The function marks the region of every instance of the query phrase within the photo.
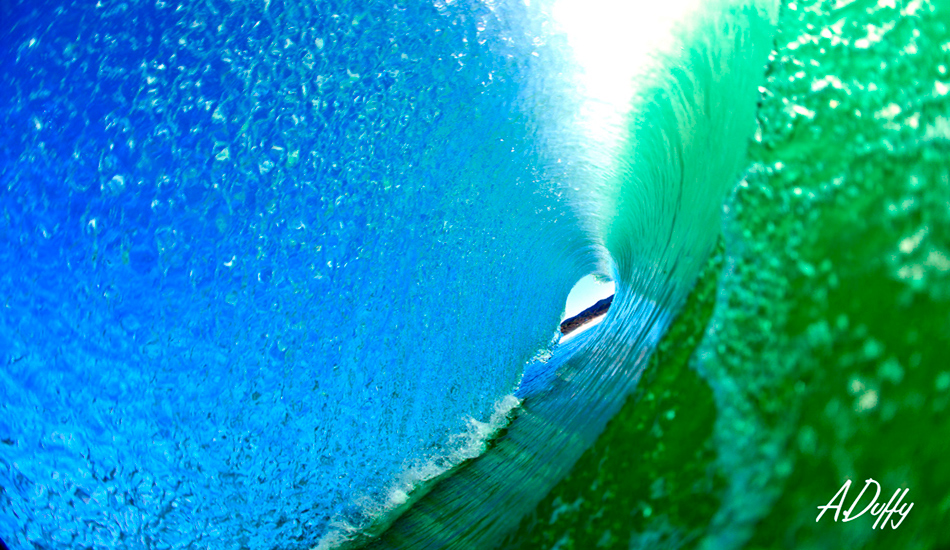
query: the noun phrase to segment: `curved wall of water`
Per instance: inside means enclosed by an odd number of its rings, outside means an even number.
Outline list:
[[[641,362],[684,297],[716,238],[721,200],[734,181],[753,120],[755,88],[768,46],[767,15],[742,2],[714,2],[679,33],[678,47],[640,75],[642,83],[607,131],[593,132],[588,113],[602,103],[578,84],[584,72],[546,5],[437,2],[433,4],[242,2],[11,3],[2,36],[0,120],[8,131],[0,143],[0,292],[5,304],[0,326],[0,536],[13,547],[91,548],[298,548],[339,543],[380,520],[386,528],[414,488],[413,504],[375,544],[486,544],[507,526],[478,495],[536,500],[589,443],[636,382]],[[572,283],[593,269],[612,275],[619,288],[609,320],[544,363],[524,364],[548,347]],[[483,454],[486,438],[515,415],[508,433]],[[437,505],[433,530],[418,527]],[[546,433],[548,446],[530,446]]]
[[[674,27],[672,47],[656,56],[638,76],[612,158],[599,167],[603,179],[592,181],[589,191],[598,203],[587,219],[600,229],[600,242],[609,256],[617,291],[604,322],[554,350],[550,360],[530,364],[517,396],[522,400],[505,432],[493,440],[490,449],[424,490],[412,507],[369,544],[369,548],[490,548],[520,521],[581,456],[634,389],[654,347],[685,300],[717,240],[724,198],[740,176],[746,145],[754,130],[757,90],[770,48],[776,8],[770,3],[712,2],[702,5]]]

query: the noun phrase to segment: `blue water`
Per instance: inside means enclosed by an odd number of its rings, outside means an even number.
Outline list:
[[[716,238],[722,197],[735,182],[743,152],[712,138],[750,133],[761,51],[721,82],[701,71],[708,60],[685,58],[682,65],[700,76],[669,86],[660,73],[645,75],[650,102],[599,141],[585,120],[578,64],[545,3],[208,2],[7,2],[0,32],[0,284],[0,537],[12,548],[303,548],[344,540],[402,504],[412,488],[484,452],[486,440],[532,395],[556,395],[555,379],[613,381],[602,398],[599,382],[582,384],[602,406],[583,441],[591,439],[635,383],[638,366],[684,297]],[[618,296],[608,320],[547,362],[568,291],[579,278],[594,271],[616,280]],[[676,85],[699,94],[713,80],[706,109],[735,104],[727,121],[681,117]]]

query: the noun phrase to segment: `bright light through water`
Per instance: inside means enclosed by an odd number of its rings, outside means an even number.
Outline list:
[[[620,129],[633,106],[637,75],[646,69],[657,52],[666,51],[672,42],[670,29],[696,4],[696,0],[672,0],[647,5],[621,0],[556,0],[553,11],[555,21],[560,30],[565,33],[580,71],[579,92],[586,100],[582,107],[584,129],[591,144],[591,155],[601,157],[600,164],[607,167],[616,156],[616,149],[622,144],[619,138],[627,134]],[[614,283],[589,274],[577,282],[568,297],[563,318],[569,318],[614,293]]]
[[[635,75],[641,72],[655,52],[666,50],[671,42],[670,30],[674,22],[679,19],[692,7],[696,5],[696,0],[675,0],[646,4],[621,0],[556,0],[553,13],[557,26],[566,34],[576,62],[582,70],[581,83],[583,96],[590,100],[584,105],[584,114],[591,137],[609,147],[617,144],[609,142],[613,136],[622,134],[610,130],[621,122],[630,109],[635,86]]]
[[[564,319],[571,318],[597,302],[614,294],[615,290],[615,284],[611,281],[601,281],[594,275],[587,275],[578,281],[568,296],[565,308]]]

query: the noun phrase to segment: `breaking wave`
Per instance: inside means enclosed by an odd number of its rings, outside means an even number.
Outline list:
[[[683,16],[650,22],[612,5],[579,10],[562,3],[418,3],[199,2],[15,3],[5,32],[0,117],[8,131],[0,144],[1,293],[6,312],[0,321],[0,536],[13,548],[302,548],[365,544],[375,547],[490,547],[569,469],[635,387],[646,359],[685,299],[718,237],[723,199],[741,175],[746,141],[754,129],[757,88],[771,43],[772,8],[765,2],[721,0],[681,6]],[[592,271],[612,278],[618,291],[604,322],[562,344],[553,335],[572,284]]]

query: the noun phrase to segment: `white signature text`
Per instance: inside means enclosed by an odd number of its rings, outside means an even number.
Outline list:
[[[843,512],[843,522],[850,522],[870,511],[873,516],[878,516],[871,529],[876,529],[881,522],[880,529],[885,529],[890,519],[892,529],[897,529],[909,513],[913,506],[913,502],[900,504],[910,489],[897,490],[886,504],[881,504],[877,502],[881,492],[881,485],[873,479],[867,479],[864,486],[847,510]],[[848,479],[844,484],[826,505],[817,507],[820,511],[816,519],[817,523],[829,509],[835,509],[834,522],[838,521],[839,514],[846,503],[848,492],[852,482]],[[862,500],[867,490],[872,484],[876,490],[874,496],[861,511],[855,514],[854,510]],[[896,513],[900,518],[891,518]]]

